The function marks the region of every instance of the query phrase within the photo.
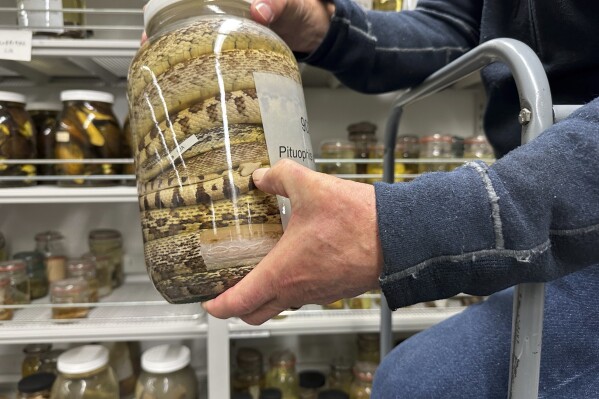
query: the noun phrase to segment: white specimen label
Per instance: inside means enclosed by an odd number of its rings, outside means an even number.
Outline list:
[[[66,131],[60,131],[56,133],[56,141],[58,142],[65,143],[70,141],[70,133]]]
[[[303,92],[301,85],[289,78],[269,73],[255,72],[254,77],[270,162],[272,164],[281,159],[287,158],[297,162],[311,169],[315,167]],[[291,204],[287,198],[277,196],[283,228],[287,226],[291,213]]]
[[[0,30],[0,59],[20,61],[31,61],[32,43],[32,31],[8,30]]]
[[[195,144],[199,141],[198,137],[195,135],[191,135],[186,139],[177,147],[170,153],[170,159],[175,159],[180,157]]]
[[[38,31],[61,33],[65,31],[62,28],[64,22],[62,10],[62,0],[17,0],[18,9],[18,22],[20,26],[27,27],[32,27],[32,30]],[[30,10],[38,10],[36,11],[28,11]]]

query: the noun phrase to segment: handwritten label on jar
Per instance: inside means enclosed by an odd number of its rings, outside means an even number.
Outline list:
[[[56,141],[59,142],[69,142],[70,140],[70,133],[66,131],[60,131],[56,133]]]
[[[272,164],[281,159],[287,158],[297,162],[311,169],[315,169],[314,160],[302,87],[295,81],[289,78],[270,73],[254,72],[254,79],[266,141],[269,157]],[[287,198],[277,196],[283,228],[285,228],[290,217],[291,205]]]
[[[0,59],[20,61],[31,61],[32,43],[32,32],[24,30],[23,31],[17,30],[0,30]]]

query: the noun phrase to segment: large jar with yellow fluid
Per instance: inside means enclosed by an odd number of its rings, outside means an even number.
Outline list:
[[[35,129],[32,121],[25,109],[25,96],[21,94],[12,92],[0,91],[0,176],[5,176],[11,178],[17,176],[22,177],[18,180],[4,180],[0,179],[0,187],[16,187],[33,185],[35,181],[31,179],[27,179],[27,176],[35,176],[36,172],[36,167],[25,162],[17,164],[10,164],[2,163],[2,159],[11,160],[27,160],[36,158],[36,144]]]
[[[147,268],[156,288],[171,303],[181,303],[207,300],[216,296],[243,278],[274,246],[281,236],[291,210],[288,200],[263,193],[254,186],[251,176],[256,168],[269,166],[281,159],[289,159],[313,168],[313,158],[299,70],[292,52],[274,32],[250,19],[250,3],[242,0],[151,0],[143,11],[148,38],[131,64],[128,79],[131,130],[134,137],[136,172]]]
[[[85,90],[69,90],[61,92],[61,100],[63,104],[63,110],[59,118],[59,123],[54,127],[55,151],[55,159],[72,160],[96,160],[121,158],[123,149],[123,138],[120,126],[111,108],[115,97],[110,93]],[[57,182],[62,186],[98,186],[118,184],[115,180],[103,177],[107,175],[117,175],[120,171],[120,165],[108,163],[60,163],[55,165],[56,174],[63,176],[73,176],[73,179],[62,179]]]

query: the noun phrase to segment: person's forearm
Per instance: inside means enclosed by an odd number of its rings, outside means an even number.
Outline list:
[[[449,173],[425,175],[411,183],[391,185],[377,184],[376,189],[379,226],[385,264],[381,283],[391,307],[395,308],[419,302],[449,297],[461,292],[486,295],[518,283],[547,281],[599,262],[599,137],[599,98],[566,120],[552,127],[530,143],[515,150],[488,168],[476,162]]]
[[[434,1],[421,0],[416,11],[392,12],[365,12],[351,0],[335,0],[335,12],[331,20],[331,26],[321,45],[309,55],[299,54],[300,59],[316,66],[331,70],[344,84],[356,90],[371,93],[389,91],[415,85],[433,72],[478,44],[479,40],[479,28],[482,2],[474,0]]]

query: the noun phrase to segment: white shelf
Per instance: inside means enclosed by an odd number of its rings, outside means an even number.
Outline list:
[[[230,338],[261,338],[273,336],[300,335],[310,335],[352,333],[379,332],[380,328],[380,309],[356,310],[322,310],[316,306],[307,306],[298,311],[292,312],[288,311],[283,313],[286,317],[282,319],[273,319],[260,326],[252,326],[247,324],[239,319],[230,319],[229,324]],[[450,307],[446,308],[406,308],[393,312],[393,331],[398,332],[417,332],[430,327],[464,310],[464,307]]]
[[[52,306],[46,297],[15,311],[12,320],[0,322],[0,344],[22,344],[36,342],[84,342],[109,341],[178,339],[205,337],[207,329],[205,313],[199,304],[172,305],[167,303],[154,288],[145,275],[129,280],[122,286],[93,307],[85,319],[53,320],[51,316]]]
[[[0,204],[37,204],[60,203],[134,203],[138,201],[138,197],[136,187],[126,186],[100,187],[75,187],[77,188],[49,186],[40,185],[38,186],[19,188],[0,188]]]

